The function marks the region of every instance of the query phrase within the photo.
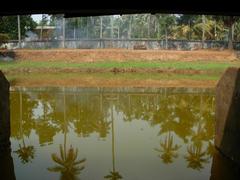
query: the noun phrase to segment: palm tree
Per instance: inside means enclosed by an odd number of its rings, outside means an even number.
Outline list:
[[[203,168],[203,163],[208,163],[208,158],[204,157],[206,156],[206,152],[203,151],[202,148],[201,144],[197,145],[192,145],[188,146],[187,150],[188,154],[185,158],[188,162],[188,167],[194,169],[199,170]]]
[[[233,33],[234,25],[240,18],[237,16],[215,16],[215,18],[218,22],[218,24],[220,20],[220,22],[222,21],[224,25],[224,26],[228,28],[228,49],[233,49]]]
[[[174,145],[173,142],[173,134],[172,136],[170,132],[169,132],[167,136],[165,138],[164,143],[160,142],[160,147],[159,149],[155,148],[155,152],[156,151],[160,153],[161,153],[163,154],[158,156],[163,160],[164,163],[169,164],[167,163],[171,163],[173,162],[173,158],[177,158],[178,156],[177,152],[176,151],[182,146],[176,145]]]
[[[51,156],[53,161],[57,163],[58,165],[54,167],[48,168],[49,171],[54,172],[60,172],[61,174],[61,180],[73,180],[77,179],[77,175],[81,173],[81,171],[85,168],[84,165],[81,165],[87,160],[85,159],[77,160],[78,153],[78,149],[74,150],[72,146],[71,145],[69,151],[68,149],[68,154],[65,150],[64,151],[62,145],[60,145],[60,156],[59,156],[55,153],[54,152]]]

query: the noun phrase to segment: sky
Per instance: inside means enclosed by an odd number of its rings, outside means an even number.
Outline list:
[[[38,24],[40,22],[42,18],[42,14],[36,14],[32,15],[33,20],[37,22]]]

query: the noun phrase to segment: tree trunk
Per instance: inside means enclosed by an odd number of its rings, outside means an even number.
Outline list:
[[[87,19],[87,28],[86,26],[87,30],[86,34],[87,40],[89,36],[88,31],[88,27],[89,29],[88,24],[88,16]]]
[[[115,146],[114,141],[114,125],[113,110],[113,104],[110,106],[112,106],[111,109],[111,114],[112,128],[112,158],[113,172],[115,172],[115,148],[114,144]]]
[[[120,37],[120,29],[118,25],[118,40]]]
[[[233,30],[233,25],[232,23],[229,27],[228,41],[228,49],[232,50],[233,48],[233,38],[232,34]]]
[[[151,15],[149,15],[148,20],[148,38],[150,38],[150,27]]]
[[[102,17],[100,17],[100,39],[102,39],[102,31],[103,33],[102,28]]]
[[[40,38],[41,42],[43,38],[43,25],[44,19],[44,15],[42,13],[42,18],[41,27]]]
[[[62,44],[64,45],[62,45],[64,49],[65,47],[65,18],[63,16],[63,37]]]
[[[202,30],[202,48],[204,48],[205,34],[205,15],[202,15],[202,25],[203,23]]]
[[[166,44],[165,45],[165,49],[168,49],[168,36],[167,27],[165,27],[165,38]]]
[[[113,25],[113,17],[112,15],[110,19],[111,23],[111,38],[113,39],[114,38]]]
[[[233,23],[232,28],[232,41],[234,41],[234,33],[235,27]]]
[[[74,38],[73,36],[74,40],[76,40],[76,30],[74,25]]]
[[[132,27],[132,16],[130,16],[129,28],[128,35],[128,39],[131,39],[131,35]]]
[[[216,23],[216,19],[214,22],[214,40],[217,40],[217,36]]]
[[[188,23],[189,27],[189,31],[188,40],[191,40],[191,22],[190,19]]]
[[[20,15],[17,16],[18,22],[18,47],[21,48],[21,32],[20,19]]]

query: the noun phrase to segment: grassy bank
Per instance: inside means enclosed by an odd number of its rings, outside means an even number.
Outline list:
[[[16,70],[21,69],[28,68],[32,69],[43,68],[49,69],[50,68],[55,68],[59,69],[72,68],[90,69],[99,68],[136,68],[147,69],[151,68],[168,69],[178,69],[183,70],[181,69],[192,70],[210,70],[218,72],[222,72],[223,71],[227,68],[231,66],[240,66],[240,62],[217,62],[211,61],[207,62],[205,61],[183,62],[179,61],[136,61],[120,62],[112,61],[90,62],[86,62],[78,63],[62,61],[47,62],[35,61],[15,61],[13,62],[0,62],[0,69],[4,71]]]
[[[7,74],[6,76],[10,83],[12,87],[16,86],[33,87],[54,87],[62,86],[85,87],[210,87],[214,87],[219,77],[218,75],[207,75],[203,74],[189,75],[180,74],[154,73],[116,73],[118,74],[107,72],[109,73],[45,73],[41,74],[39,73],[35,73]]]
[[[89,87],[108,86],[113,87],[117,86],[146,87],[163,87],[167,86],[172,87],[214,87],[226,68],[231,67],[239,67],[240,63],[236,61],[234,62],[195,61],[191,62],[175,61],[127,61],[122,62],[112,61],[90,62],[83,62],[79,63],[66,61],[56,61],[52,62],[48,61],[16,61],[12,62],[0,62],[0,68],[6,75],[12,86],[76,86]]]

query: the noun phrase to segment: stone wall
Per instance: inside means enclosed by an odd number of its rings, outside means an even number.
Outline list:
[[[142,39],[80,39],[78,40],[66,40],[63,44],[63,41],[24,41],[21,43],[21,47],[24,48],[42,49],[53,48],[79,48],[83,49],[104,48],[121,48],[132,49],[137,45],[141,45],[146,47],[146,49],[165,49],[186,50],[201,49],[202,47],[202,41],[198,41],[176,40],[168,40],[167,45],[165,40],[160,40],[152,39],[154,40]],[[205,41],[204,44],[204,48],[219,48],[223,48],[221,49],[227,48],[227,42],[225,41]],[[16,41],[12,41],[5,45],[10,49],[19,47],[18,46],[18,42]],[[234,44],[234,48],[238,50],[240,49],[240,42],[235,42]]]

